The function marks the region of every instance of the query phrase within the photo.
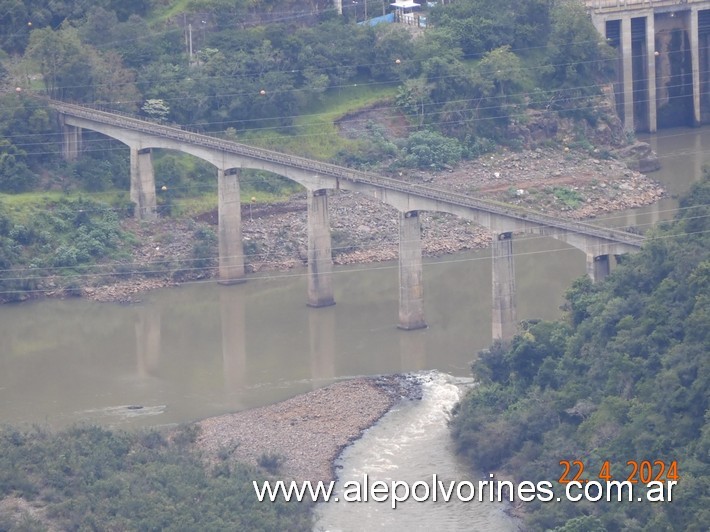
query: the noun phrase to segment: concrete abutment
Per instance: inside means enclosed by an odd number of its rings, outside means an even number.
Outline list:
[[[139,149],[134,147],[130,147],[130,198],[132,202],[136,204],[134,216],[140,220],[153,220],[157,218],[157,210],[154,173],[152,161],[152,151],[150,148],[146,149]]]

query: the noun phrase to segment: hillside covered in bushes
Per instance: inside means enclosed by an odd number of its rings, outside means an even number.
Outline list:
[[[527,523],[535,530],[675,530],[680,531],[705,530],[710,519],[710,408],[710,255],[710,178],[706,177],[682,202],[676,220],[652,230],[641,252],[627,257],[605,282],[593,286],[587,278],[578,280],[567,293],[567,317],[561,321],[528,323],[508,348],[496,344],[473,364],[473,371],[480,383],[459,405],[452,423],[457,449],[477,469],[504,472],[518,480],[555,481],[557,493],[564,491],[557,481],[565,471],[559,461],[582,461],[586,473],[581,477],[596,480],[607,460],[614,480],[625,480],[633,471],[627,461],[676,462],[679,481],[671,502],[525,503]],[[654,477],[661,465],[654,465]]]
[[[264,479],[265,472],[224,460],[209,467],[190,446],[197,435],[194,427],[187,426],[174,432],[171,439],[158,432],[126,433],[85,426],[52,433],[38,428],[24,431],[0,426],[0,531],[80,530],[198,530],[207,531],[242,530],[265,531],[282,530],[307,531],[313,529],[309,503],[258,503],[251,481]]]

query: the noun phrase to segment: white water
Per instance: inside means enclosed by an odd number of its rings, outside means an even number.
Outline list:
[[[411,500],[398,504],[394,511],[390,502],[343,502],[343,484],[349,481],[363,482],[363,475],[367,474],[370,486],[377,480],[386,482],[405,481],[411,486],[414,482],[424,481],[431,485],[434,473],[447,487],[451,481],[470,481],[477,485],[478,476],[466,473],[467,469],[456,457],[447,424],[451,410],[470,381],[437,372],[422,373],[424,397],[419,401],[403,401],[343,453],[339,462],[338,482],[336,488],[340,501],[318,504],[315,530],[323,531],[430,530],[512,531],[517,530],[516,522],[505,514],[505,504],[473,501],[464,503],[455,500],[455,494],[449,502],[418,502]]]

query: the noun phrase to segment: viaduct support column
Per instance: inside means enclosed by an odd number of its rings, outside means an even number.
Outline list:
[[[493,290],[492,297],[493,308],[492,317],[492,336],[494,340],[499,339],[505,342],[509,342],[515,334],[517,325],[516,312],[516,295],[512,232],[500,233],[493,241],[492,248],[492,286]]]
[[[657,105],[656,82],[656,75],[655,20],[653,10],[646,16],[646,52],[648,99],[648,122],[649,132],[653,133],[657,131]]]
[[[239,168],[225,170],[218,167],[218,238],[219,260],[219,284],[232,284],[244,281],[245,272],[241,222],[241,209],[239,175]]]
[[[632,45],[631,18],[628,16],[622,18],[620,22],[621,34],[622,69],[624,112],[624,129],[627,131],[634,131],[634,105],[633,82]]]
[[[596,256],[587,254],[587,273],[594,283],[600,282],[610,274],[610,266],[609,255],[600,255]]]
[[[409,330],[425,328],[427,325],[424,319],[423,296],[423,282],[421,236],[420,220],[417,211],[400,213],[399,257],[399,328]]]
[[[315,307],[323,307],[335,304],[333,293],[332,276],[332,262],[331,239],[327,195],[327,190],[321,189],[314,191],[308,191],[308,302],[308,306]]]
[[[130,152],[130,200],[136,204],[134,216],[140,220],[152,220],[157,218],[155,183],[151,150],[147,149],[141,150],[131,147]]]
[[[63,137],[62,150],[63,157],[66,161],[71,162],[76,160],[81,149],[82,141],[82,129],[78,127],[62,124]]]
[[[689,37],[691,52],[692,82],[693,100],[693,122],[695,126],[701,125],[700,90],[699,37],[698,8],[692,8],[689,12]]]

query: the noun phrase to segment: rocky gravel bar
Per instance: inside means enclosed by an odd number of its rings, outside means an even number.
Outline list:
[[[206,456],[209,461],[234,460],[258,466],[265,456],[276,457],[279,465],[275,474],[278,478],[317,481],[335,480],[334,461],[345,447],[355,440],[386,413],[397,401],[421,398],[421,387],[415,376],[403,375],[391,376],[360,378],[344,381],[272,405],[209,418],[198,422],[199,434],[196,445]]]

